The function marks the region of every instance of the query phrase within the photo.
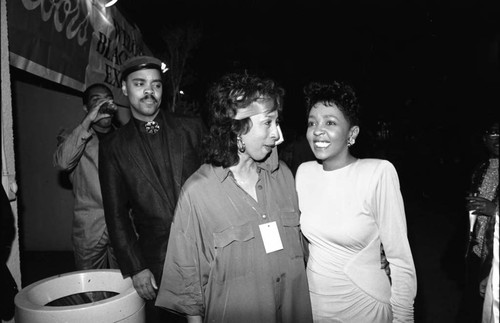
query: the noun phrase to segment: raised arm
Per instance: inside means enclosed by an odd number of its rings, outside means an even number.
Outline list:
[[[83,127],[81,123],[74,129],[70,133],[66,132],[61,133],[58,137],[58,145],[53,157],[53,162],[54,166],[66,171],[71,171],[78,163],[85,149],[87,143],[92,137],[92,132]]]

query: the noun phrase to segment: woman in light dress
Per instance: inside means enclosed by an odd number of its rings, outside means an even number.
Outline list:
[[[305,90],[308,113],[307,140],[317,160],[304,163],[299,166],[296,176],[296,186],[301,214],[301,229],[309,243],[309,256],[307,266],[307,272],[314,322],[413,322],[414,300],[417,288],[416,273],[407,234],[406,221],[403,200],[400,190],[398,175],[393,164],[386,160],[376,159],[358,159],[350,153],[349,147],[353,145],[360,132],[358,111],[359,107],[356,95],[349,85],[339,82],[326,83],[310,83]],[[383,264],[389,262],[388,268]]]

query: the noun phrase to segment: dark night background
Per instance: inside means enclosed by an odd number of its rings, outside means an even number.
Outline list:
[[[464,275],[463,250],[468,225],[464,207],[464,196],[473,166],[485,156],[480,136],[484,121],[498,118],[500,79],[500,1],[301,1],[297,0],[207,1],[119,0],[118,5],[124,15],[137,22],[147,45],[160,56],[166,50],[161,35],[164,30],[194,24],[200,27],[202,36],[188,63],[191,79],[182,87],[188,97],[200,103],[202,117],[204,113],[204,95],[209,84],[219,76],[229,71],[246,69],[274,78],[286,89],[285,106],[282,124],[286,141],[281,147],[280,155],[294,171],[300,162],[311,157],[304,141],[306,119],[302,91],[303,86],[310,80],[345,80],[356,88],[364,110],[364,120],[354,153],[361,157],[378,157],[390,160],[398,169],[407,216],[409,237],[416,265],[419,286],[415,307],[416,322],[458,322],[457,311],[460,306]]]
[[[310,80],[326,79],[345,80],[355,87],[362,104],[364,119],[355,152],[361,157],[367,156],[387,158],[399,166],[402,176],[413,175],[420,181],[432,178],[434,172],[446,177],[433,185],[455,189],[464,187],[470,169],[483,152],[479,136],[483,121],[495,117],[499,107],[500,71],[500,1],[387,1],[253,0],[249,1],[153,0],[144,1],[120,0],[117,5],[124,16],[137,23],[148,46],[160,59],[166,45],[161,35],[164,30],[195,25],[201,29],[201,38],[187,62],[189,80],[182,88],[189,98],[199,103],[202,117],[205,111],[204,96],[210,83],[219,76],[229,71],[245,69],[269,76],[278,81],[286,90],[282,127],[285,133],[286,147],[305,134],[305,117],[302,88]]]
[[[156,53],[161,53],[165,45],[160,36],[163,27],[184,26],[191,22],[201,26],[202,37],[188,64],[194,73],[195,81],[185,90],[198,98],[202,96],[208,83],[221,74],[236,68],[244,68],[264,73],[280,82],[287,91],[286,119],[295,129],[303,126],[301,89],[308,80],[322,78],[348,80],[357,88],[370,118],[403,122],[418,119],[420,123],[448,123],[457,120],[470,120],[471,108],[491,111],[493,105],[498,106],[500,16],[499,1],[326,1],[312,0],[308,1],[254,0],[246,1],[154,0],[144,1],[122,0],[118,2],[120,9],[137,23],[148,46]]]

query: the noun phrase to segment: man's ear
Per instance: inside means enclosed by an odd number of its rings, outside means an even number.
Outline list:
[[[126,81],[122,81],[122,87],[121,85],[122,92],[125,96],[129,96],[128,95],[126,84]]]

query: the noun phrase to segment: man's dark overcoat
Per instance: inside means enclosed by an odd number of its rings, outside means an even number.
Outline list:
[[[121,272],[125,276],[131,276],[147,268],[152,271],[158,284],[160,283],[174,209],[183,183],[200,166],[199,147],[205,129],[200,119],[190,118],[179,118],[160,112],[167,138],[162,148],[168,151],[166,163],[170,165],[170,180],[158,177],[158,165],[151,161],[136,124],[132,119],[124,126],[101,142],[99,153],[99,175],[102,192],[106,223]]]

